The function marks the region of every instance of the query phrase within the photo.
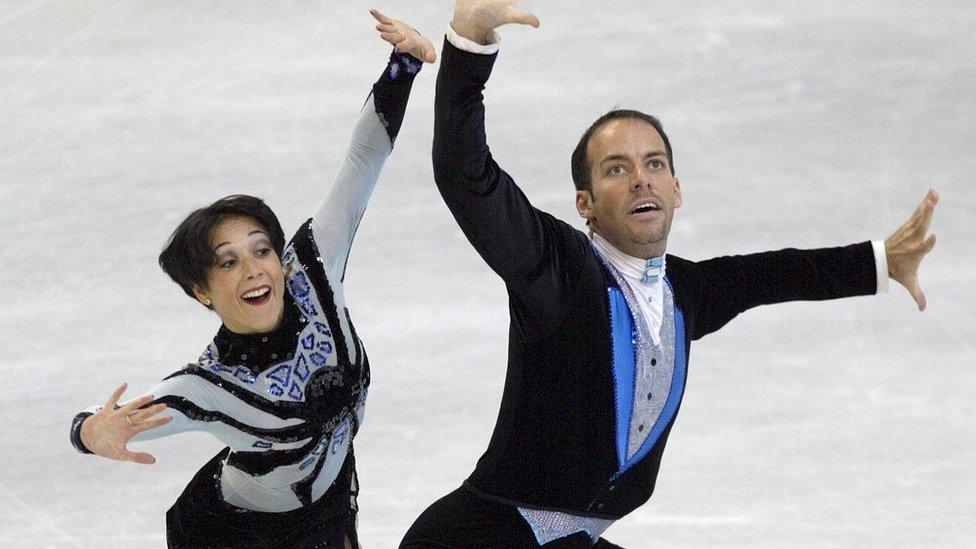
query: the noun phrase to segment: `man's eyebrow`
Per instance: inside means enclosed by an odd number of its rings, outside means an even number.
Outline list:
[[[600,165],[609,161],[622,160],[627,160],[630,158],[628,156],[621,154],[615,154],[617,153],[606,156],[600,161]],[[666,156],[666,152],[659,150],[655,150],[645,153],[641,158],[647,158],[659,156]]]

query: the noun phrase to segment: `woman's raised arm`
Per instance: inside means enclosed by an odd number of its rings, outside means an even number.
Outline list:
[[[320,207],[312,219],[312,231],[328,276],[337,281],[342,279],[352,240],[385,161],[391,152],[404,115],[413,80],[424,62],[433,62],[436,58],[433,47],[429,41],[403,22],[390,18],[375,10],[370,11],[379,23],[375,26],[382,39],[395,46],[384,72],[372,88],[353,131],[349,146],[337,174]]]

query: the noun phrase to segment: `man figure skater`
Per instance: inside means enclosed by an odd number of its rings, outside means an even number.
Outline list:
[[[681,206],[681,188],[674,171],[671,146],[658,120],[637,111],[611,111],[586,131],[571,159],[577,210],[590,227],[589,235],[531,206],[511,177],[492,160],[485,138],[483,92],[496,56],[496,27],[510,22],[539,26],[534,15],[517,9],[515,0],[458,0],[443,52],[437,84],[433,157],[436,184],[465,235],[492,269],[506,282],[511,317],[507,376],[499,416],[488,448],[462,487],[432,504],[417,520],[403,539],[403,547],[614,547],[599,536],[611,524],[643,504],[651,497],[667,438],[681,403],[691,341],[716,331],[741,312],[760,305],[797,300],[821,300],[872,294],[886,287],[889,275],[908,289],[921,311],[926,301],[917,281],[917,266],[936,241],[925,235],[938,195],[930,190],[909,220],[885,241],[813,250],[785,250],[691,262],[665,253],[674,211]]]

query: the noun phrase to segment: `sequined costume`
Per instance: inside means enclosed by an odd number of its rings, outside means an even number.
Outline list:
[[[600,535],[613,522],[631,512],[652,497],[664,450],[684,393],[691,342],[719,329],[740,313],[755,306],[794,300],[820,300],[875,293],[877,284],[875,258],[871,243],[816,250],[785,250],[694,262],[670,255],[650,261],[644,274],[629,278],[596,239],[532,206],[515,182],[493,159],[485,136],[483,93],[497,55],[453,40],[450,30],[443,48],[437,82],[433,158],[437,187],[467,239],[494,272],[504,280],[509,298],[510,323],[507,373],[498,418],[486,451],[462,487],[432,504],[416,521],[403,540],[401,547],[610,546]],[[634,285],[654,282],[658,276],[660,323],[649,322]]]
[[[150,391],[174,419],[166,425],[142,432],[131,440],[138,441],[189,431],[208,432],[229,446],[201,471],[168,514],[168,537],[172,545],[208,543],[236,546],[330,545],[342,533],[354,535],[356,483],[352,441],[362,421],[369,378],[368,360],[348,314],[342,285],[346,262],[356,229],[402,122],[412,82],[422,63],[407,55],[394,52],[362,109],[342,164],[318,211],[297,232],[281,254],[286,273],[283,320],[273,332],[253,335],[239,335],[222,326],[196,363],[169,376]],[[72,440],[79,450],[87,452],[80,440],[80,423],[98,407],[78,414],[72,428]]]

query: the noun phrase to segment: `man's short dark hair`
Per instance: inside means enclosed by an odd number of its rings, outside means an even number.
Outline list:
[[[591,182],[591,166],[587,151],[589,142],[593,134],[606,124],[612,121],[620,119],[632,119],[644,121],[653,127],[659,134],[664,142],[669,166],[672,176],[675,174],[671,147],[668,137],[663,129],[661,122],[655,117],[636,110],[619,109],[610,111],[599,118],[584,132],[572,155],[571,162],[572,179],[577,190],[583,190],[592,191]]]
[[[196,299],[193,289],[194,284],[207,289],[207,270],[216,263],[217,258],[212,248],[211,240],[214,229],[224,220],[231,217],[248,217],[267,230],[272,246],[280,259],[285,243],[284,235],[276,215],[260,198],[246,195],[231,195],[221,199],[206,207],[198,209],[189,214],[172,234],[159,257],[159,263],[164,272],[192,298]]]

